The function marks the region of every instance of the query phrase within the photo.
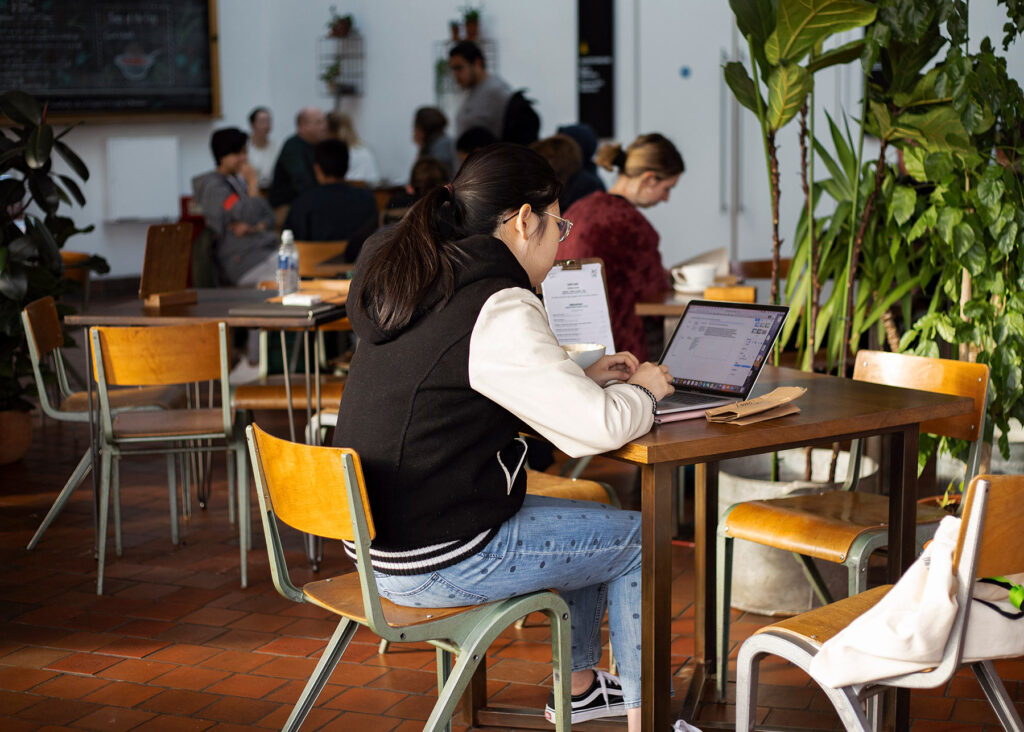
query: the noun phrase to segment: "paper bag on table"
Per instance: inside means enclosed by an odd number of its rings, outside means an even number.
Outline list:
[[[705,415],[708,422],[744,425],[800,412],[799,407],[790,403],[807,392],[805,387],[779,387],[768,393],[756,398],[706,410]]]

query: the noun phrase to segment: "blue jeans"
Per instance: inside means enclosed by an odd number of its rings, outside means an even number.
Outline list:
[[[376,571],[380,594],[398,605],[444,607],[483,603],[545,589],[556,589],[570,606],[572,627],[572,671],[594,668],[601,658],[601,623],[607,606],[611,641],[620,675],[626,708],[640,706],[641,607],[641,514],[591,502],[527,495],[521,510],[502,525],[494,538],[477,554],[453,566],[435,572],[408,576],[389,575]]]

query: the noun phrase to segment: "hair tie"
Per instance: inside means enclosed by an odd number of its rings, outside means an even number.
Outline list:
[[[455,200],[455,197],[453,185],[450,183],[446,183],[444,186],[448,193],[449,198],[454,204]]]
[[[628,157],[628,153],[620,147],[619,148],[612,162],[614,166],[621,170],[625,169]]]

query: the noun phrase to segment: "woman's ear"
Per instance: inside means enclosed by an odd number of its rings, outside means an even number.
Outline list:
[[[519,210],[513,222],[516,232],[525,240],[528,236],[530,218],[532,211],[530,204],[524,203]]]
[[[645,171],[640,176],[640,187],[645,188],[649,188],[657,184],[659,181],[657,174],[653,171]]]

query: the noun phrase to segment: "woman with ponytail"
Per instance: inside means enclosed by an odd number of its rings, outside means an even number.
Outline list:
[[[526,446],[519,432],[525,426],[574,457],[617,448],[651,429],[653,403],[673,390],[667,369],[623,353],[606,356],[585,371],[569,359],[556,340],[534,290],[552,266],[559,242],[569,235],[571,223],[559,214],[559,181],[545,159],[524,147],[498,143],[471,154],[451,184],[430,190],[396,226],[369,239],[357,263],[348,300],[349,316],[360,341],[352,361],[334,441],[359,453],[377,530],[370,553],[381,594],[397,604],[439,607],[482,603],[543,589],[560,591],[572,609],[573,721],[627,713],[630,730],[640,730],[640,621],[633,615],[640,606],[640,514],[580,502],[526,495]],[[593,669],[601,657],[600,625],[606,606],[621,679]]]
[[[617,348],[634,353],[641,361],[650,357],[642,320],[634,311],[636,302],[656,295],[669,288],[670,281],[661,261],[658,233],[639,210],[669,200],[669,194],[685,169],[682,157],[671,141],[659,134],[653,133],[640,136],[624,150],[617,144],[604,145],[596,152],[595,163],[608,170],[618,170],[618,178],[607,192],[595,192],[574,203],[565,214],[576,223],[573,237],[560,245],[558,259],[600,257],[604,262],[613,334]]]

